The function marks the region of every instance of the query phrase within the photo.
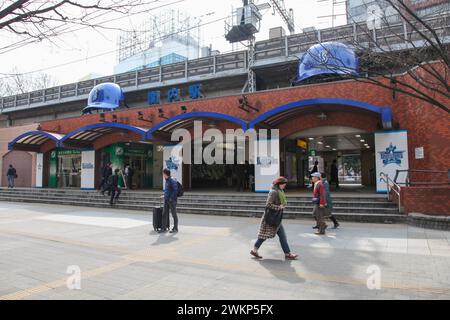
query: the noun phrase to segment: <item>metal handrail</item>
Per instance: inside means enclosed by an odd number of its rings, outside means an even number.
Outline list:
[[[401,184],[397,181],[399,174],[399,173],[406,172],[407,174],[405,179],[405,183],[401,183],[409,187],[409,186],[418,185],[437,185],[435,184],[445,185],[450,184],[450,168],[448,171],[440,170],[431,170],[411,169],[407,169],[405,170],[396,170],[396,174],[394,178],[394,182],[398,184]],[[432,182],[411,182],[410,175],[412,173],[417,173],[438,174],[448,174],[448,182],[446,183],[438,183],[434,181]]]
[[[391,201],[391,191],[392,191],[397,195],[398,199],[398,211],[402,213],[401,200],[401,186],[391,179],[388,174],[381,172],[380,175],[380,180],[386,183],[387,187],[387,195],[388,201]]]

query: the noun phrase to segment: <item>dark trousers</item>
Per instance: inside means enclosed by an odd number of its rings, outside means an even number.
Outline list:
[[[169,210],[171,211],[174,222],[174,230],[178,230],[178,219],[176,209],[177,203],[176,201],[166,200],[164,201],[163,218],[163,222],[169,221],[168,220]],[[168,226],[163,226],[163,229],[167,229],[170,227]]]
[[[107,178],[103,178],[102,183],[100,188],[102,193],[105,193],[105,191],[108,191],[108,195],[110,195],[111,191],[110,184],[109,186],[108,181],[109,177]]]
[[[114,204],[114,200],[116,200],[117,201],[121,193],[121,191],[120,187],[111,187],[110,190],[111,194],[110,203],[111,205]]]
[[[289,254],[291,252],[288,244],[287,239],[286,233],[282,224],[280,226],[277,233],[282,249],[285,254]],[[262,244],[265,240],[263,239],[258,239],[255,244],[255,246],[258,250]]]
[[[330,185],[334,184],[333,183],[335,184],[335,188],[338,189],[339,189],[339,179],[337,178],[333,178],[331,179],[330,180]]]
[[[326,208],[322,208],[318,205],[314,205],[313,214],[314,218],[316,219],[318,228],[320,233],[325,233],[326,226],[327,226],[325,222],[326,210]]]
[[[129,190],[132,190],[132,181],[133,177],[131,176],[127,176],[127,186]]]

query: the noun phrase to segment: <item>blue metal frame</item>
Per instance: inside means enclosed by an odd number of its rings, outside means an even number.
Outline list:
[[[104,122],[106,123],[99,123],[86,126],[80,128],[65,135],[59,142],[59,146],[63,146],[62,145],[66,140],[79,133],[85,131],[98,128],[115,128],[127,130],[140,134],[142,138],[142,140],[145,140],[147,135],[146,131],[134,126],[129,125],[120,123],[108,122]]]
[[[163,127],[176,121],[185,119],[194,118],[209,118],[225,120],[235,123],[241,126],[244,132],[248,129],[248,123],[241,119],[225,114],[218,113],[212,112],[191,112],[189,113],[181,114],[168,119],[160,123],[154,127],[149,130],[147,134],[147,139],[150,140],[152,134],[159,130]]]
[[[34,130],[36,131],[31,131],[23,134],[15,138],[15,139],[8,143],[8,150],[10,151],[12,150],[14,145],[20,140],[28,136],[37,135],[45,136],[54,141],[56,141],[55,142],[57,146],[60,140],[49,133],[44,131]]]
[[[249,128],[254,129],[257,124],[265,120],[274,115],[296,108],[307,107],[307,106],[325,104],[336,105],[340,105],[354,107],[373,112],[380,114],[383,124],[384,128],[391,128],[392,124],[392,113],[390,107],[380,107],[363,102],[354,100],[337,98],[320,98],[318,99],[310,99],[302,100],[280,106],[265,113],[256,118],[249,123]]]

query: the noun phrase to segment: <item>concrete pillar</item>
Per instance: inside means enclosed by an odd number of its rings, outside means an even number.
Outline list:
[[[38,153],[36,156],[36,166],[35,183],[35,187],[38,188],[42,188],[43,186],[43,175],[44,169],[43,171],[44,165],[44,154],[42,153]]]
[[[94,150],[91,150],[87,151],[82,151],[81,175],[81,189],[84,190],[95,190],[95,152]]]

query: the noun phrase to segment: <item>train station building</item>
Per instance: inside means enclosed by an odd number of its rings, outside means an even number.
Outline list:
[[[239,53],[224,57],[210,57],[215,73],[221,67],[230,68],[223,77],[211,75],[197,76],[187,63],[134,72],[136,79],[122,75],[96,80],[89,84],[82,83],[46,90],[38,102],[44,108],[51,108],[51,118],[36,108],[20,107],[20,97],[15,97],[14,103],[3,100],[3,120],[10,125],[0,129],[2,137],[2,173],[10,162],[18,167],[19,185],[24,187],[94,189],[98,188],[101,180],[101,168],[108,162],[112,162],[114,168],[123,169],[126,164],[131,165],[135,170],[134,189],[161,189],[163,184],[162,171],[173,160],[166,157],[164,151],[175,143],[170,138],[175,129],[185,128],[192,133],[195,121],[201,121],[204,130],[216,129],[224,133],[229,129],[256,130],[279,129],[278,150],[263,162],[256,153],[252,168],[255,192],[268,192],[272,177],[280,175],[287,176],[291,188],[300,190],[308,186],[311,167],[318,161],[319,171],[330,173],[331,164],[336,160],[341,185],[376,193],[387,193],[384,173],[405,187],[413,181],[435,180],[438,189],[416,185],[408,198],[406,187],[404,201],[410,201],[419,194],[424,197],[438,196],[443,191],[448,191],[448,170],[450,166],[450,115],[434,106],[404,94],[353,78],[291,86],[287,86],[279,64],[268,63],[258,74],[272,84],[252,93],[241,94],[238,88],[246,76],[241,67]],[[176,167],[177,177],[187,190],[233,190],[235,186],[230,176],[236,168],[226,164],[184,164],[181,155]],[[103,113],[81,115],[93,86],[105,82],[125,83],[135,80],[133,88],[123,86],[130,107]],[[154,101],[155,86],[142,84],[142,91],[138,82],[151,81],[152,77],[158,77],[167,92],[177,90],[177,99],[170,99],[169,93],[167,101]],[[14,114],[27,113],[43,120],[33,124],[21,125],[19,119],[12,125]],[[181,67],[192,73],[191,79],[186,72],[181,80],[162,79],[166,68],[167,76],[174,76]],[[449,199],[445,197],[435,203],[432,212],[443,212],[448,209]],[[271,176],[262,176],[259,172],[263,165],[275,166],[278,170]],[[191,88],[205,87],[210,94],[192,97]],[[237,145],[223,143],[223,149],[237,153]],[[414,82],[407,73],[397,75],[403,82]],[[58,96],[59,101],[68,101],[52,104],[46,97]],[[77,96],[82,92],[83,99],[69,97],[70,91],[75,91]],[[284,64],[298,67],[298,61],[285,61]],[[58,115],[58,108],[66,112],[63,117]],[[29,104],[34,96],[27,96]],[[440,174],[426,174],[437,170]],[[207,67],[199,65],[197,71]],[[15,106],[8,109],[7,102]],[[388,80],[380,78],[384,82],[389,86]],[[160,74],[151,75],[158,69]],[[68,98],[60,97],[67,93]]]

